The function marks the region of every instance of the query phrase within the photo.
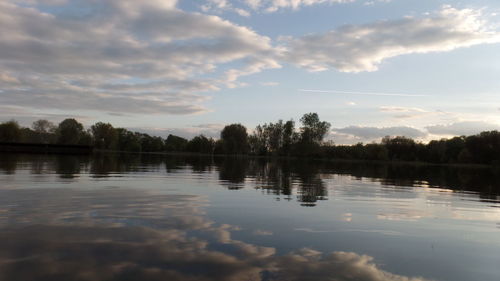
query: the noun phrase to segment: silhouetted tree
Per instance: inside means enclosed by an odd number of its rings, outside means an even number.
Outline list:
[[[260,125],[258,125],[255,129],[253,134],[249,138],[250,152],[259,155],[264,155],[269,153],[274,155],[283,154],[287,155],[290,154],[292,146],[297,139],[293,120],[288,121],[284,124],[282,120],[277,121],[279,122]]]
[[[175,152],[180,152],[185,151],[188,141],[187,139],[177,136],[170,134],[169,134],[165,142],[165,149],[166,151]]]
[[[240,124],[232,124],[224,127],[221,133],[221,138],[223,142],[224,152],[228,154],[245,154],[249,151],[248,136],[246,128]]]
[[[319,157],[321,153],[320,149],[320,145],[323,139],[328,132],[330,127],[330,123],[324,121],[320,121],[319,117],[317,113],[307,113],[300,119],[302,126],[300,129],[300,138],[295,147],[295,153],[299,155],[306,155]]]
[[[117,128],[116,130],[118,137],[117,145],[117,149],[121,151],[140,152],[141,150],[141,146],[140,137],[135,133],[127,130],[123,128]]]
[[[22,135],[21,133],[21,129],[17,121],[11,120],[0,124],[0,141],[5,142],[20,142],[21,140]]]
[[[298,141],[298,135],[295,131],[295,123],[293,120],[289,120],[283,125],[282,146],[281,148],[282,154],[289,155],[291,152],[293,144]]]
[[[58,126],[57,131],[57,142],[60,144],[79,144],[81,140],[84,136],[85,132],[81,123],[72,118],[64,119]]]
[[[303,116],[300,120],[302,124],[301,131],[301,140],[305,142],[314,143],[319,144],[323,139],[328,132],[331,126],[331,124],[325,121],[320,121],[319,117],[317,113],[308,113],[303,115]]]
[[[409,138],[402,136],[393,137],[387,136],[382,139],[382,144],[387,148],[388,152],[389,159],[394,160],[412,161],[416,160],[416,145],[415,141]]]
[[[215,141],[214,152],[214,154],[222,154],[226,153],[224,151],[224,144],[222,140],[221,139],[217,139],[219,140]]]
[[[160,152],[165,151],[165,145],[164,140],[160,137],[155,136],[151,136],[147,134],[139,134],[141,144],[141,148],[142,152]]]
[[[380,144],[373,143],[365,145],[364,150],[365,150],[364,157],[369,160],[388,160],[388,151],[386,147]]]
[[[263,126],[259,125],[255,128],[255,129],[252,135],[249,136],[248,139],[250,153],[254,154],[255,155],[263,155],[267,154],[267,138],[265,134]]]
[[[112,125],[108,123],[97,122],[97,123],[91,126],[91,131],[93,136],[94,142],[94,147],[101,149],[108,149],[113,150],[117,148],[118,140],[118,132],[114,129]]]
[[[474,163],[491,164],[500,164],[500,132],[496,131],[486,131],[481,133],[477,135],[467,137],[465,141],[466,143],[466,147],[473,159]]]
[[[55,132],[57,128],[53,123],[47,120],[43,119],[39,119],[39,120],[33,122],[32,124],[32,128],[35,132],[40,133],[55,133]]]
[[[29,139],[31,140],[28,142],[54,143],[56,139],[56,132],[57,128],[53,123],[49,121],[44,119],[39,119],[41,120],[34,121],[32,124],[32,128],[34,132],[33,137]]]
[[[186,150],[190,152],[205,153],[209,154],[213,153],[215,142],[212,138],[208,138],[203,135],[198,135],[200,136],[196,136],[188,142],[186,149]]]

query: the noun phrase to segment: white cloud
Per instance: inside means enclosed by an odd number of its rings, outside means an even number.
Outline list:
[[[478,44],[495,43],[500,41],[500,33],[490,28],[479,10],[467,9],[458,10],[449,6],[444,6],[441,11],[433,15],[422,18],[408,17],[398,20],[390,20],[361,25],[347,25],[323,34],[312,34],[297,38],[284,38],[288,49],[284,59],[301,67],[306,68],[311,71],[323,71],[329,69],[336,69],[343,72],[375,71],[383,60],[400,55],[409,54],[450,51],[457,48],[473,46]]]
[[[398,55],[451,50],[455,48],[499,41],[498,33],[489,28],[479,11],[467,9],[459,10],[446,6],[437,14],[423,18],[408,18],[362,25],[345,26],[327,33],[287,39],[285,46],[275,46],[269,37],[260,35],[249,28],[232,23],[217,16],[185,12],[176,8],[177,1],[150,0],[144,1],[122,0],[96,1],[82,1],[78,10],[85,11],[77,15],[70,8],[74,1],[52,0],[13,0],[0,2],[0,38],[9,38],[0,42],[0,104],[28,109],[73,111],[78,110],[100,111],[112,114],[193,114],[207,112],[205,105],[210,98],[205,92],[215,91],[225,87],[233,88],[246,85],[240,81],[241,76],[249,75],[273,68],[279,68],[284,61],[313,70],[338,69],[342,71],[356,71],[375,70],[382,60]],[[294,9],[319,3],[345,2],[304,0],[288,1],[255,1],[246,1],[254,10],[274,7]],[[351,95],[422,96],[409,94],[325,91]],[[211,0],[212,5],[218,9],[240,9],[234,3],[224,0]],[[37,5],[57,5],[57,13],[51,14]]]
[[[391,106],[382,106],[378,108],[381,110],[379,111],[386,112],[407,113],[416,112],[424,113],[429,111],[419,108],[413,107],[409,107]]]
[[[251,9],[260,11],[269,12],[275,12],[281,9],[286,9],[297,10],[302,7],[315,5],[322,4],[327,4],[348,3],[356,1],[354,0],[243,0]]]
[[[378,111],[392,115],[394,119],[399,120],[415,119],[418,118],[420,119],[438,116],[449,116],[453,113],[445,112],[440,110],[436,110],[432,111],[420,108],[414,107],[392,106],[381,106]]]
[[[280,272],[280,280],[322,280],[326,276],[334,277],[331,280],[355,280],[378,281],[422,281],[428,279],[422,278],[414,278],[393,274],[382,270],[375,265],[372,257],[348,252],[335,252],[325,255],[320,252],[311,249],[305,248],[301,250],[284,256],[276,261],[275,266]]]
[[[109,112],[187,114],[206,112],[203,104],[208,98],[199,92],[216,90],[227,85],[235,84],[238,77],[258,72],[268,68],[279,67],[279,63],[270,58],[274,51],[269,38],[259,35],[249,28],[233,24],[219,17],[185,12],[175,8],[176,1],[150,0],[146,1],[114,0],[99,2],[83,2],[91,13],[74,16],[65,5],[59,14],[49,14],[38,9],[36,4],[43,2],[34,1],[20,3],[16,1],[0,1],[0,37],[9,39],[0,41],[0,85],[2,92],[0,103],[16,106],[70,110],[83,109]],[[234,69],[228,74],[218,70],[218,65],[237,62],[241,69]],[[64,5],[64,2],[55,1],[57,5]]]
[[[248,17],[251,15],[250,12],[244,9],[236,7],[233,6],[232,3],[227,0],[207,0],[206,3],[201,6],[201,10],[205,12],[207,12],[220,13],[230,11],[228,12],[233,12],[239,15],[244,17]]]

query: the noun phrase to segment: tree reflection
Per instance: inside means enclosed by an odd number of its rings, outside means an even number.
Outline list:
[[[283,196],[287,200],[291,200],[292,193],[293,189],[293,180],[292,175],[291,166],[289,161],[284,161],[280,162],[276,161],[267,161],[263,160],[261,161],[254,161],[252,167],[253,174],[252,174],[255,178],[257,184],[257,188],[267,191],[268,194],[272,194],[278,196]]]
[[[3,153],[1,154],[0,155],[0,170],[6,173],[7,174],[15,174],[15,173],[20,156],[19,154]]]
[[[297,197],[297,201],[301,202],[301,206],[315,206],[318,200],[325,200],[327,197],[327,190],[323,181],[320,177],[320,171],[319,167],[315,162],[309,161],[301,161],[281,160],[267,161],[263,159],[254,159],[250,163],[249,175],[256,180],[256,188],[264,190],[269,194],[276,195],[279,201],[282,197],[286,200],[291,200],[295,191]]]
[[[315,206],[318,200],[327,200],[327,190],[325,185],[323,181],[320,177],[321,173],[320,167],[317,163],[310,161],[299,161],[295,168],[296,173],[301,182],[301,184],[298,190],[298,200],[302,204],[300,205],[310,207]]]
[[[76,177],[81,171],[84,158],[76,156],[61,155],[56,157],[56,163],[55,170],[59,177],[65,179],[72,179]]]
[[[219,179],[222,185],[226,186],[229,189],[234,189],[234,190],[243,188],[244,186],[245,179],[247,175],[247,171],[249,164],[249,159],[245,157],[244,158],[232,157],[225,157],[223,158],[215,158],[215,164],[217,165],[219,172]]]
[[[485,200],[497,200],[500,193],[500,169],[488,167],[419,165],[413,164],[385,164],[365,162],[330,162],[306,160],[274,159],[239,157],[218,157],[170,155],[102,153],[89,156],[55,155],[36,155],[9,153],[1,153],[0,158],[0,171],[6,174],[14,174],[17,169],[24,169],[28,166],[32,174],[52,173],[54,171],[61,178],[74,180],[80,172],[88,173],[93,177],[108,177],[113,174],[146,171],[161,171],[164,164],[167,173],[188,169],[196,173],[216,173],[222,186],[235,190],[250,186],[260,189],[266,194],[272,195],[279,199],[290,200],[295,197],[304,206],[315,206],[317,202],[328,198],[328,191],[324,178],[330,175],[349,175],[357,179],[366,179],[393,187],[431,187],[445,188],[460,192],[467,191],[478,192],[480,197]]]

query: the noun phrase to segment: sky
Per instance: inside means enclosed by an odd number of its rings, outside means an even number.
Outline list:
[[[385,135],[402,135],[423,141],[500,129],[500,1],[490,0],[441,1],[437,0],[156,0],[1,0],[0,5],[0,122],[14,119],[26,127],[39,118],[57,123],[68,117],[75,118],[88,127],[98,121],[161,136],[171,133],[189,138],[198,134],[216,137],[225,124],[242,123],[251,131],[258,124],[292,119],[298,122],[304,113],[314,112],[333,125],[328,139],[340,144],[377,141]]]

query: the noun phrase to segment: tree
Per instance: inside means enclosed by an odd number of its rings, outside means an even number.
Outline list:
[[[295,131],[295,122],[292,120],[288,120],[283,126],[282,147],[281,149],[283,154],[287,155],[290,154],[293,145],[297,140],[298,139],[297,134]]]
[[[486,131],[476,135],[467,137],[465,141],[466,143],[466,147],[468,151],[476,163],[489,164],[500,164],[500,132],[496,131]]]
[[[252,135],[249,136],[248,139],[250,153],[257,155],[263,155],[267,154],[267,138],[265,134],[263,126],[259,125],[255,128],[255,129]]]
[[[328,132],[331,126],[331,124],[325,121],[321,122],[317,113],[308,113],[303,115],[303,116],[300,120],[303,126],[301,128],[301,139],[303,142],[320,144],[323,139]]]
[[[221,138],[223,142],[224,152],[228,154],[245,154],[249,151],[248,136],[246,128],[240,124],[232,124],[224,127],[221,133]]]
[[[32,127],[33,131],[31,132],[26,131],[26,133],[24,133],[29,135],[29,141],[32,142],[50,143],[55,142],[56,137],[55,134],[57,128],[53,123],[49,121],[44,119],[40,119],[40,120],[35,121],[32,123]]]
[[[177,136],[170,134],[169,134],[165,142],[165,149],[166,151],[175,152],[180,152],[185,151],[188,141],[187,139]]]
[[[251,153],[260,155],[264,155],[270,153],[275,155],[280,154],[289,154],[292,146],[296,139],[294,124],[295,126],[293,119],[284,123],[281,119],[277,122],[262,125],[258,125],[255,129],[252,135],[248,138]]]
[[[188,142],[186,150],[190,152],[205,153],[209,154],[213,153],[215,142],[212,138],[208,138],[203,135],[198,135],[200,136],[196,136]]]
[[[141,150],[141,144],[139,136],[136,134],[123,128],[117,128],[116,130],[118,137],[117,145],[117,149],[121,151],[140,152]]]
[[[387,148],[388,154],[389,159],[394,160],[413,161],[418,160],[416,156],[417,149],[417,145],[413,139],[402,136],[398,136],[394,137],[387,136],[382,139],[382,144]]]
[[[302,126],[300,129],[300,135],[299,140],[294,148],[295,153],[302,155],[307,155],[316,157],[321,156],[321,148],[320,146],[323,139],[328,132],[331,125],[328,122],[320,121],[319,117],[317,113],[307,113],[300,119]]]
[[[0,141],[5,142],[17,142],[21,141],[21,129],[17,121],[11,120],[0,124]]]
[[[39,119],[41,120],[34,121],[32,124],[32,129],[37,133],[55,133],[55,132],[57,128],[53,123],[49,121],[44,119]]]
[[[110,150],[116,149],[118,140],[118,134],[111,124],[99,122],[91,126],[91,131],[93,136],[94,142],[95,147],[101,149],[112,149]]]
[[[60,144],[82,144],[86,142],[88,137],[85,132],[81,123],[72,118],[64,119],[58,126],[57,131],[57,142]]]
[[[151,136],[147,134],[139,134],[141,146],[143,152],[160,152],[164,151],[165,145],[165,144],[164,140],[160,137],[155,136]]]

